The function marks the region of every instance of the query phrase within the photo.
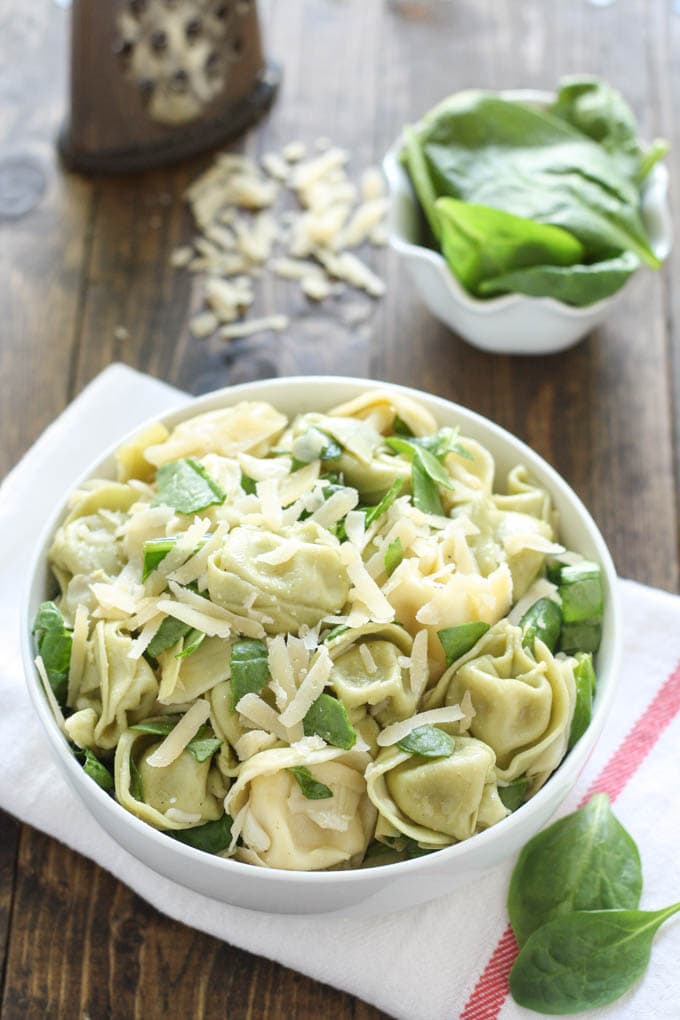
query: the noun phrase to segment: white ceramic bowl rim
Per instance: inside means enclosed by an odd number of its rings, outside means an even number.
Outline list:
[[[495,315],[499,312],[519,304],[528,303],[559,311],[562,317],[576,320],[589,318],[610,303],[615,294],[583,307],[570,305],[548,296],[540,297],[519,293],[513,293],[482,299],[473,297],[450,270],[442,254],[433,249],[406,239],[396,231],[392,222],[389,231],[389,240],[392,247],[401,254],[414,255],[424,261],[430,261],[438,270],[445,269],[449,278],[451,288],[460,304],[477,315]],[[408,176],[401,163],[400,154],[404,145],[403,131],[388,150],[383,159],[383,169],[391,189],[396,186],[397,176],[402,173]],[[514,89],[510,90],[499,90],[496,94],[507,100],[545,106],[555,98],[555,92],[529,89]],[[662,163],[656,163],[643,183],[642,197],[647,189],[666,191],[668,178],[668,168]],[[663,227],[660,237],[651,242],[651,246],[659,258],[664,259],[668,256],[672,245],[669,225]],[[448,99],[444,99],[415,124],[416,130],[439,106],[445,106]],[[413,201],[418,203],[414,194]]]
[[[171,426],[191,416],[235,403],[240,399],[258,399],[259,390],[281,389],[302,384],[317,392],[334,385],[356,388],[355,396],[368,389],[390,389],[416,400],[424,399],[447,411],[459,414],[464,421],[491,431],[502,442],[511,446],[527,465],[537,465],[553,491],[561,491],[578,509],[589,530],[608,584],[608,611],[613,624],[611,665],[608,673],[615,677],[620,656],[619,611],[615,568],[606,545],[593,519],[579,498],[555,470],[526,444],[490,420],[451,401],[415,389],[381,381],[339,376],[294,376],[246,383],[213,391],[151,421],[161,420]],[[564,783],[575,782],[605,723],[615,691],[615,683],[612,678],[604,691],[596,695],[593,717],[587,731],[546,783],[531,799],[502,821],[467,840],[422,857],[395,863],[351,870],[301,872],[263,868],[214,855],[207,855],[213,863],[230,872],[250,877],[256,872],[258,881],[277,884],[290,882],[291,877],[310,886],[327,883],[357,884],[381,873],[394,877],[425,870],[443,863],[452,863],[527,822],[551,795],[551,783],[558,771]],[[21,603],[22,635],[22,654],[29,693],[54,750],[61,761],[75,790],[85,781],[91,794],[99,799],[104,810],[130,825],[164,852],[168,851],[185,858],[188,865],[200,866],[206,854],[169,837],[131,814],[89,778],[77,762],[56,724],[43,692],[36,678],[31,632],[31,600],[37,577],[45,569],[46,549],[65,512],[63,503],[51,515],[40,536],[30,567]],[[144,421],[114,443],[78,479],[68,491],[73,491],[93,474],[124,443],[139,433],[144,426]]]

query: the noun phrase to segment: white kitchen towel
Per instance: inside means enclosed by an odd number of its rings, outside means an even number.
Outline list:
[[[460,891],[414,910],[363,920],[328,917],[286,917],[253,913],[204,898],[159,876],[121,849],[93,820],[62,779],[28,699],[20,661],[18,592],[24,584],[26,567],[47,512],[100,450],[147,416],[164,411],[186,399],[179,391],[121,366],[111,366],[53,424],[0,487],[0,689],[1,807],[99,863],[159,910],[184,923],[357,995],[393,1016],[407,1020],[491,1020],[536,1016],[507,998],[507,974],[514,951],[504,906],[512,861],[472,880],[463,879]],[[616,800],[615,811],[640,845],[645,879],[642,906],[659,907],[680,900],[680,798],[678,788],[680,733],[680,598],[624,581],[620,582],[626,630],[621,687],[605,731],[583,777],[562,813],[574,809],[588,792],[603,788]],[[658,933],[647,975],[625,998],[591,1016],[637,1020],[677,1020],[680,1016],[680,921],[670,922]]]

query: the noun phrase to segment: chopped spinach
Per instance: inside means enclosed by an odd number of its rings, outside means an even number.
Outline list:
[[[236,641],[232,644],[230,665],[231,675],[231,708],[234,712],[238,703],[242,697],[249,693],[259,694],[266,684],[269,676],[268,653],[266,643],[256,639],[242,639]]]
[[[451,627],[438,631],[437,634],[445,654],[447,667],[469,651],[489,629],[489,624],[479,621],[474,621]]]
[[[294,777],[304,797],[311,800],[329,799],[333,797],[333,792],[329,787],[315,779],[309,769],[303,766],[292,766],[287,769]]]
[[[413,729],[396,744],[402,751],[428,758],[435,758],[448,757],[453,754],[455,747],[454,739],[443,730],[431,725],[423,725]]]
[[[316,700],[309,709],[303,720],[303,727],[305,736],[318,735],[329,744],[348,750],[352,748],[356,742],[357,734],[349,719],[346,709],[342,702],[330,695],[323,693]]]
[[[42,659],[49,683],[57,701],[61,707],[65,706],[68,687],[68,679],[72,648],[72,631],[66,627],[62,614],[54,602],[48,601],[41,604],[36,615],[32,629],[38,653]]]
[[[158,468],[156,480],[156,495],[151,505],[169,505],[182,514],[190,514],[199,512],[213,505],[221,505],[226,500],[226,494],[200,463],[193,458],[188,457],[167,463]]]
[[[224,851],[229,847],[231,840],[232,820],[230,816],[225,814],[220,819],[208,822],[193,828],[167,831],[167,835],[185,844],[202,851],[215,854]]]
[[[384,555],[384,565],[387,575],[390,576],[403,560],[403,549],[401,541],[398,536],[396,539],[389,543]]]

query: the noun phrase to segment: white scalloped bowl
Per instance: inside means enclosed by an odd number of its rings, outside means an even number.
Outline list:
[[[601,733],[615,692],[620,652],[621,624],[614,565],[604,541],[590,514],[566,482],[541,458],[518,439],[480,415],[438,397],[402,387],[391,387],[420,401],[442,425],[460,426],[462,431],[485,445],[497,460],[497,479],[503,479],[510,466],[522,461],[552,495],[561,519],[561,536],[567,546],[602,564],[606,594],[602,645],[597,658],[598,685],[592,722],[585,734],[543,788],[532,799],[503,821],[466,841],[427,856],[395,864],[356,870],[303,873],[265,869],[207,854],[178,843],[130,814],[93,782],[78,765],[51,714],[35,672],[30,627],[39,603],[54,596],[55,586],[48,567],[47,553],[54,531],[64,517],[66,500],[55,510],[38,541],[23,601],[22,652],[29,693],[61,773],[92,815],[117,843],[156,872],[208,897],[250,909],[286,914],[339,913],[364,916],[407,908],[452,892],[469,873],[482,871],[515,854],[528,839],[547,823],[574,785]],[[191,416],[246,400],[265,400],[290,416],[304,411],[328,409],[382,383],[343,377],[295,377],[242,384],[203,396],[161,419],[171,428]],[[124,435],[80,478],[115,477],[114,450],[129,437]]]
[[[388,151],[383,160],[383,169],[387,178],[389,198],[388,227],[390,244],[403,260],[421,298],[433,315],[474,346],[489,352],[505,354],[539,355],[558,352],[573,345],[603,323],[620,299],[626,286],[610,297],[583,308],[570,306],[551,298],[536,298],[519,294],[511,294],[484,300],[473,297],[464,289],[439,252],[420,243],[423,232],[423,216],[407,172],[399,158],[403,143],[401,136]],[[642,195],[642,215],[654,254],[664,260],[672,248],[672,221],[668,201],[668,169],[662,161],[652,169],[644,185]],[[498,93],[505,98],[545,106],[555,97],[553,93],[530,90],[509,90]]]

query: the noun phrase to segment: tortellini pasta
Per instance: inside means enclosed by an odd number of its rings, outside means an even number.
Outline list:
[[[521,621],[534,596],[553,599],[553,615],[561,616],[559,588],[546,575],[564,553],[551,495],[521,464],[512,467],[500,492],[493,455],[481,442],[439,422],[407,393],[382,387],[328,409],[303,407],[290,420],[266,402],[253,401],[196,415],[171,428],[151,424],[117,453],[117,478],[89,481],[75,492],[49,553],[60,594],[36,618],[37,668],[61,707],[64,730],[84,767],[130,813],[192,846],[259,867],[302,871],[372,866],[446,848],[499,823],[547,780],[567,755],[575,712],[578,659],[550,649]]]

